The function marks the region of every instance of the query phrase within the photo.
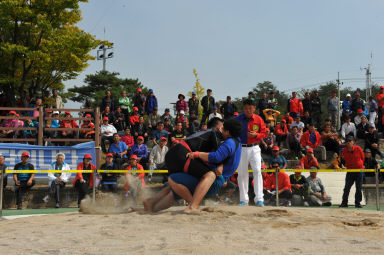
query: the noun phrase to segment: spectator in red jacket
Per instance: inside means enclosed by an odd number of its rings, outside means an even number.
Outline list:
[[[79,127],[75,120],[69,118],[71,118],[72,118],[71,113],[70,111],[66,111],[65,114],[65,118],[68,118],[61,121],[60,126],[60,128],[79,128]],[[63,130],[61,135],[62,135],[63,138],[75,138],[76,134],[76,131],[67,130]]]
[[[363,169],[365,168],[364,164],[365,156],[362,150],[359,146],[354,145],[355,141],[353,137],[351,136],[346,138],[346,146],[342,152],[342,157],[345,162],[345,168],[350,169]],[[343,193],[342,202],[340,207],[348,207],[348,199],[351,187],[355,183],[356,188],[355,199],[355,208],[362,208],[361,204],[362,198],[363,173],[359,172],[347,172],[345,181],[345,185]]]
[[[131,126],[134,127],[136,123],[140,122],[139,121],[139,118],[140,116],[138,112],[138,108],[136,106],[132,108],[134,109],[133,110],[131,116],[129,117],[130,123]]]
[[[318,167],[318,162],[315,156],[314,157],[314,152],[312,148],[308,148],[307,151],[306,156],[302,157],[300,161],[300,165],[304,168],[302,169],[310,169],[312,167]]]
[[[131,134],[131,132],[130,128],[126,128],[125,130],[125,134],[121,137],[121,141],[125,143],[126,143],[127,147],[128,145],[128,151],[134,144],[134,138]]]
[[[301,117],[303,114],[303,106],[301,100],[302,99],[296,98],[297,94],[296,92],[292,92],[292,96],[288,101],[288,110],[291,117],[293,117],[297,115],[299,113]]]
[[[124,186],[124,187],[126,191],[125,197],[128,198],[131,192],[133,196],[134,202],[135,204],[136,202],[137,190],[135,189],[131,189],[132,179],[133,181],[132,176],[134,177],[138,177],[141,181],[141,187],[143,188],[145,187],[145,183],[144,176],[145,178],[145,173],[131,173],[130,171],[144,170],[143,166],[141,164],[137,163],[137,159],[138,159],[137,155],[131,155],[130,159],[130,163],[125,170],[129,170],[125,175],[126,182]]]
[[[281,203],[287,206],[291,206],[291,200],[292,196],[290,179],[287,173],[285,172],[280,172],[279,170],[278,175],[278,189],[279,199],[281,199]],[[267,195],[269,192],[269,195],[265,196],[265,199],[270,200],[265,204],[271,204],[275,203],[276,195],[276,176],[274,172],[269,175],[270,188],[272,189],[268,190],[267,191]],[[280,169],[279,164],[278,162],[274,162],[273,164],[272,162],[272,168],[275,169]]]
[[[286,123],[286,122],[283,118],[280,123],[281,124],[276,125],[275,130],[276,141],[278,146],[280,147],[281,143],[281,142],[285,141],[288,134],[289,133],[288,126]]]
[[[176,103],[176,110],[179,114],[182,109],[185,112],[187,112],[187,108],[188,106],[186,101],[185,100],[185,96],[183,94],[179,94],[178,97],[179,100]]]
[[[294,119],[289,115],[289,112],[287,112],[282,119],[283,120],[285,120],[288,126],[289,129],[289,125],[293,123]]]
[[[73,185],[78,191],[78,206],[80,209],[80,204],[81,202],[89,192],[89,187],[93,187],[93,173],[77,173],[73,183]],[[95,170],[96,166],[95,165],[91,163],[92,157],[90,154],[85,154],[83,158],[83,162],[79,163],[77,167],[77,170]]]
[[[308,129],[301,137],[301,138],[300,142],[303,147],[307,147],[315,148],[321,145],[321,137],[319,133],[319,132],[316,131],[313,123],[311,123],[308,125]]]

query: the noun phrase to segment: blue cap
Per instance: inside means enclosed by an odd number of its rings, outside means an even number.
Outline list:
[[[300,118],[300,114],[298,112],[295,116],[295,118]]]
[[[192,95],[196,95],[196,92],[194,91],[192,91]]]
[[[216,110],[218,109],[217,106],[214,106],[213,109]]]
[[[149,93],[153,93],[153,89],[149,89]]]
[[[358,89],[356,92],[355,90],[355,95],[356,93],[360,94],[361,93]]]

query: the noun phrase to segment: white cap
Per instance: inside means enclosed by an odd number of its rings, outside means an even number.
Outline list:
[[[181,109],[180,114],[185,114],[184,110],[182,110]]]
[[[345,96],[347,97],[351,97],[351,95],[349,93]]]
[[[53,111],[53,114],[59,114],[59,111]]]

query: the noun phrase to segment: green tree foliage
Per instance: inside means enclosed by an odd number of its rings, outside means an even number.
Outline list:
[[[136,92],[137,88],[142,88],[144,94],[148,92],[148,88],[143,88],[143,85],[136,79],[124,79],[117,77],[120,73],[113,72],[113,73],[106,71],[100,71],[95,74],[91,74],[86,76],[84,80],[85,85],[68,89],[69,94],[70,92],[69,98],[73,101],[82,103],[85,105],[87,101],[93,106],[100,106],[102,100],[105,96],[105,91],[110,90],[113,97],[117,100],[121,96],[121,92],[125,90],[129,96],[133,96]]]
[[[102,43],[108,44],[108,42],[102,42],[95,39],[95,37],[75,26],[81,19],[81,13],[79,7],[79,2],[88,2],[84,0],[0,0],[0,93],[4,93],[11,102],[15,102],[16,95],[24,95],[27,91],[31,95],[43,95],[51,89],[55,88],[60,90],[64,89],[63,81],[75,78],[82,71],[88,66],[87,61],[94,58],[88,53]]]
[[[193,89],[196,93],[196,97],[198,98],[200,103],[201,103],[201,100],[205,94],[205,89],[201,86],[200,81],[199,77],[198,79],[198,74],[195,68],[193,69],[193,73],[194,75],[196,80]],[[203,109],[202,108],[200,104],[199,104],[198,108],[199,114],[199,118],[201,121]],[[188,91],[188,96],[191,97],[192,97],[192,91],[190,91],[189,93]]]
[[[278,105],[277,109],[282,112],[286,111],[288,99],[288,95],[283,92],[279,91],[275,85],[272,82],[268,81],[263,81],[265,82],[258,83],[255,88],[252,89],[255,95],[256,99],[260,99],[261,98],[263,93],[266,93],[268,98],[270,92],[274,92],[276,97],[278,101]]]

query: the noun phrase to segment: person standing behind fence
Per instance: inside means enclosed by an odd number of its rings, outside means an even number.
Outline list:
[[[354,145],[355,141],[354,137],[347,137],[346,142],[346,146],[342,152],[342,157],[345,163],[345,169],[364,169],[365,156],[362,150],[359,146]],[[360,204],[362,200],[362,196],[363,172],[347,172],[345,180],[345,185],[343,193],[342,202],[340,207],[348,207],[348,199],[351,187],[355,183],[356,188],[355,199],[355,208],[362,208],[361,204]]]
[[[48,173],[49,185],[48,183],[50,194],[54,194],[56,203],[55,207],[58,208],[60,207],[60,189],[64,188],[69,179],[71,175],[71,173],[67,172],[62,172],[58,173]],[[65,154],[63,153],[58,153],[56,156],[56,161],[51,164],[51,170],[59,170],[63,171],[67,170],[71,170],[69,165],[68,164],[64,162],[65,158]],[[43,202],[48,202],[50,198],[50,195],[47,195],[43,200],[45,201]]]
[[[88,193],[89,191],[89,187],[93,187],[93,173],[84,173],[78,172],[80,173],[77,173],[73,183],[73,186],[77,189],[78,193],[78,207],[80,208],[81,199],[82,201]],[[96,166],[95,165],[91,163],[92,157],[90,154],[85,154],[83,158],[83,162],[79,163],[77,167],[77,170],[95,170]]]
[[[28,190],[35,185],[34,174],[32,173],[20,173],[16,174],[13,174],[13,178],[15,183],[15,188],[17,204],[17,209],[20,210],[22,209],[22,198],[23,192],[27,191]],[[33,165],[34,164],[29,163],[29,158],[30,156],[28,152],[24,152],[23,154],[22,152],[21,158],[22,162],[19,163],[14,166],[14,170],[33,170],[35,169]]]
[[[213,111],[213,107],[215,106],[215,100],[213,96],[212,95],[212,91],[211,89],[207,89],[207,95],[203,97],[201,101],[201,105],[203,108],[203,114],[201,122],[201,124],[206,122],[206,121],[209,116]]]
[[[381,132],[383,131],[383,127],[382,118],[384,110],[384,86],[380,86],[380,90],[378,94],[376,94],[376,99],[378,106],[378,131]]]
[[[118,183],[117,183],[119,175],[118,173],[102,173],[101,176],[101,188],[103,192],[107,192],[109,191],[113,193],[117,193],[118,187]],[[105,160],[106,162],[102,165],[101,165],[100,169],[105,170],[118,170],[121,168],[114,162],[113,161],[114,156],[112,153],[108,153]]]
[[[332,91],[331,94],[331,95],[327,100],[328,119],[330,119],[332,123],[332,126],[336,127],[336,125],[338,121],[338,109],[339,99],[340,98],[336,97],[336,91]]]
[[[251,100],[247,99],[243,102],[243,109],[244,113],[235,118],[242,122],[243,129],[240,138],[242,146],[241,159],[238,171],[238,179],[240,195],[240,201],[239,205],[242,206],[248,205],[249,198],[248,195],[249,175],[248,168],[249,162],[253,171],[254,181],[255,203],[258,206],[263,206],[263,180],[261,174],[261,150],[259,146],[260,140],[266,137],[266,129],[265,124],[262,118],[254,113],[255,111],[255,105]]]

